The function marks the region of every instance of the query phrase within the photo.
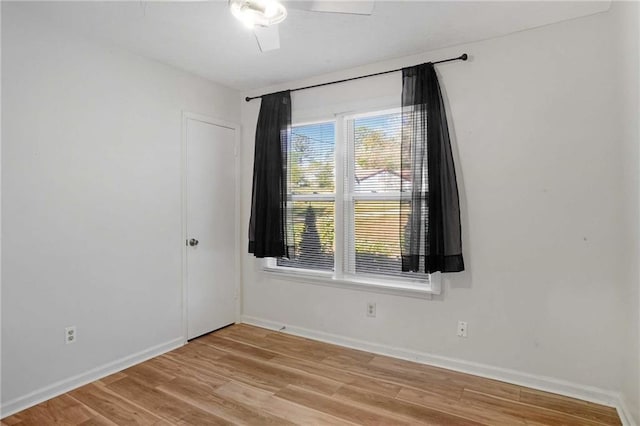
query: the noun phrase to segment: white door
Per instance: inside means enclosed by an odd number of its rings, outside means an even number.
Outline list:
[[[186,258],[187,338],[191,339],[235,322],[236,312],[236,226],[237,214],[236,209],[235,130],[195,119],[186,118]]]

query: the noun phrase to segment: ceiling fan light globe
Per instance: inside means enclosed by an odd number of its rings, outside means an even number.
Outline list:
[[[244,17],[240,19],[243,25],[248,29],[253,29],[256,25],[254,21],[249,17]]]
[[[275,17],[278,13],[278,4],[273,1],[269,1],[265,3],[264,14],[267,18],[271,18]]]
[[[230,0],[229,3],[231,12],[233,16],[249,28],[253,28],[256,26],[261,26],[265,27],[277,24],[281,22],[286,18],[287,14],[286,8],[282,4],[275,0]]]

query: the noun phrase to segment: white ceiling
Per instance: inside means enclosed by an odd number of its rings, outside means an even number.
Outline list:
[[[480,40],[608,10],[610,1],[491,2],[465,1],[377,1],[372,16],[314,13],[294,8],[305,6],[287,1],[289,16],[280,26],[281,50],[260,53],[252,33],[230,15],[226,0],[219,1],[177,2],[28,2],[11,5],[30,15],[135,52],[192,72],[230,87],[243,90],[261,87],[467,42]]]

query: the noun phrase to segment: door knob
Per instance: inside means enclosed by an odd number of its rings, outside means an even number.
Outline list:
[[[193,247],[198,245],[199,243],[200,242],[196,239],[191,238],[188,242],[189,245]]]

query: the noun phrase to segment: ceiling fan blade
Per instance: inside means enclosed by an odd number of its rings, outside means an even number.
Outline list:
[[[277,25],[273,25],[268,27],[254,27],[254,34],[258,43],[261,52],[265,52],[273,50],[276,50],[280,48],[280,43],[279,30]]]
[[[354,1],[342,0],[344,1],[336,0],[315,0],[311,2],[311,11],[318,12],[322,12],[339,13],[350,14],[371,15],[374,8],[374,0],[358,0]]]

